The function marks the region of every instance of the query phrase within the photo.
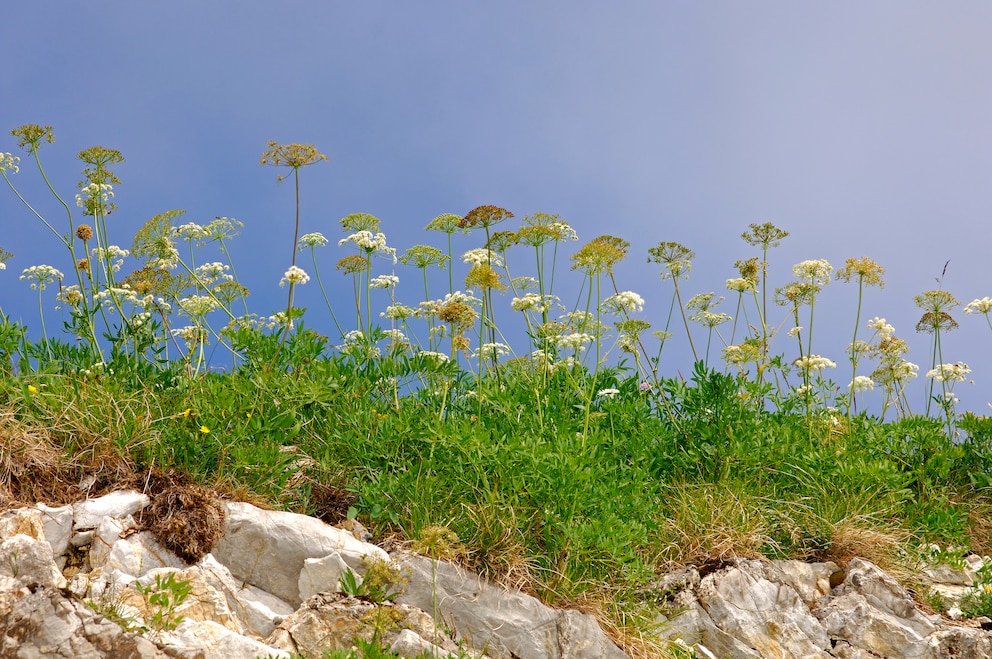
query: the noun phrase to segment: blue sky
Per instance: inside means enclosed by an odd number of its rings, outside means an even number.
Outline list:
[[[912,331],[920,315],[911,297],[932,288],[950,260],[942,285],[963,303],[992,294],[987,249],[992,163],[992,5],[986,2],[845,1],[826,3],[771,2],[361,2],[97,2],[7,0],[4,67],[0,68],[0,129],[33,123],[54,125],[57,143],[42,150],[48,173],[67,199],[74,195],[80,167],[73,154],[97,143],[124,153],[111,232],[123,246],[152,214],[186,208],[188,221],[206,222],[220,214],[246,223],[232,250],[256,313],[273,313],[285,299],[277,284],[288,264],[292,240],[292,187],[257,162],[268,140],[313,143],[330,159],[303,171],[303,229],[342,238],[336,220],[355,211],[375,214],[394,248],[437,239],[420,230],[434,216],[494,203],[522,217],[533,212],[557,213],[577,230],[581,243],[606,232],[628,239],[634,248],[618,270],[618,285],[641,293],[648,302],[643,318],[662,326],[672,288],[646,260],[646,248],[666,239],[682,242],[697,253],[686,292],[720,291],[736,260],[754,253],[739,237],[749,223],[772,222],[792,233],[770,259],[773,284],[784,285],[796,261],[824,258],[839,268],[847,257],[868,255],[887,269],[886,287],[866,294],[863,317],[884,316],[912,346],[908,359],[928,368],[928,337]],[[34,323],[34,298],[16,275],[37,262],[68,268],[57,244],[8,191],[0,190],[0,247],[12,253],[0,298],[4,311]],[[975,381],[955,388],[965,407],[981,412],[992,398],[992,332],[982,319],[957,310],[960,329],[945,338],[945,361],[967,361]],[[856,288],[834,281],[823,293],[814,350],[840,363],[853,330]],[[59,217],[25,160],[15,183],[46,213]],[[327,321],[315,287],[299,292],[317,327]],[[687,370],[684,344],[666,347],[667,374]],[[345,296],[348,292],[332,266],[344,253],[328,246],[324,276]],[[922,376],[910,392],[913,407],[923,407],[925,386]],[[418,289],[401,284],[397,297],[417,301]],[[0,151],[18,151],[13,137],[0,138]],[[842,366],[833,375],[839,383],[850,379]],[[466,237],[455,251],[478,246]]]

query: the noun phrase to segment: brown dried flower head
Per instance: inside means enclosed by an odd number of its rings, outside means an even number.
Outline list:
[[[355,254],[347,256],[339,260],[336,265],[336,268],[346,274],[354,274],[363,272],[369,267],[370,263],[369,259],[364,256]]]
[[[82,224],[77,227],[76,232],[76,237],[85,242],[89,240],[93,237],[93,230],[91,226],[86,224]]]
[[[465,229],[470,229],[478,227],[487,228],[514,216],[512,212],[500,207],[492,205],[482,205],[471,210],[459,223],[459,227]]]

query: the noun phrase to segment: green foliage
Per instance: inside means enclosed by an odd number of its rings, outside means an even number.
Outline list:
[[[992,566],[986,565],[978,571],[978,582],[962,601],[961,608],[963,614],[968,617],[992,616]]]
[[[182,580],[176,581],[174,573],[170,573],[166,576],[157,575],[154,583],[144,587],[139,583],[135,584],[137,591],[145,600],[151,614],[150,618],[146,622],[153,631],[167,631],[175,629],[183,620],[183,616],[179,615],[176,610],[187,598],[191,590],[191,584],[187,581]]]

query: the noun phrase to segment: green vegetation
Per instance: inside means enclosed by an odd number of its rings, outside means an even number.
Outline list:
[[[227,247],[241,223],[228,218],[176,225],[182,210],[155,215],[138,233],[129,254],[109,241],[108,220],[119,153],[98,147],[79,154],[86,166],[77,205],[92,224],[77,224],[67,203],[67,234],[38,214],[67,249],[70,276],[46,265],[23,271],[40,298],[41,339],[0,313],[0,402],[6,410],[0,440],[7,456],[57,456],[67,480],[89,472],[175,470],[204,485],[337,522],[352,512],[378,534],[395,533],[441,552],[498,581],[527,589],[553,604],[595,609],[617,639],[648,636],[655,605],[644,586],[678,564],[742,556],[847,558],[856,554],[890,565],[917,542],[992,552],[992,419],[956,412],[953,386],[970,371],[964,363],[942,363],[957,301],[947,291],[927,291],[915,299],[924,314],[917,329],[933,336],[930,370],[934,415],[913,415],[905,389],[918,367],[905,360],[906,345],[882,317],[867,322],[871,337],[860,339],[863,287],[882,284],[882,268],[866,257],[849,259],[837,278],[852,283],[851,383],[840,387],[823,375],[837,364],[813,351],[814,307],[834,269],[824,260],[796,264],[794,281],[772,290],[767,280],[769,253],[789,234],[771,225],[752,225],[742,238],[759,253],[735,264],[741,276],[728,280],[735,317],[715,310],[723,298],[708,292],[682,300],[694,253],[678,243],[664,242],[648,251],[673,293],[663,329],[650,333],[639,294],[618,288],[614,270],[631,246],[613,235],[595,238],[568,257],[583,286],[573,306],[561,307],[559,259],[576,233],[555,215],[528,215],[517,230],[497,230],[513,215],[493,205],[433,219],[426,228],[446,233],[446,250],[419,244],[397,256],[372,215],[354,214],[341,220],[347,254],[336,263],[354,294],[353,307],[331,309],[335,332],[309,327],[297,292],[311,277],[294,262],[281,281],[291,289],[286,309],[265,320],[250,314]],[[666,376],[663,349],[674,330],[687,332],[697,363],[688,377]],[[290,166],[299,185],[299,168],[323,158],[312,146],[271,144],[265,162]],[[483,245],[465,253],[467,293],[454,287],[452,235],[470,231]],[[23,497],[38,491],[11,457],[0,465],[0,494]],[[48,127],[26,126],[13,132],[42,169],[37,149],[52,136]],[[61,306],[71,343],[50,335],[43,320],[53,303]],[[313,272],[329,305],[316,254],[329,240],[311,232],[296,243],[313,254]],[[424,288],[400,303],[395,262]],[[12,190],[17,158],[0,153],[0,171]],[[430,270],[446,270],[443,298],[432,297]],[[216,245],[229,263],[206,262],[202,251]],[[510,348],[504,337],[516,324],[526,345]],[[964,307],[989,319],[991,298]],[[880,405],[880,416],[864,413],[869,394]],[[769,319],[778,304],[790,329]],[[127,258],[139,260],[135,271],[121,275]]]

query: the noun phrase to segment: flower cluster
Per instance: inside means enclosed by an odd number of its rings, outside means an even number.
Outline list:
[[[216,310],[220,305],[218,301],[213,297],[208,295],[191,295],[178,301],[180,312],[194,320],[200,319],[212,311]]]
[[[757,290],[755,282],[749,279],[741,277],[742,278],[732,278],[726,280],[726,289],[740,293],[749,292],[754,292]]]
[[[985,297],[980,299],[976,299],[969,303],[964,308],[964,312],[967,314],[979,313],[980,314],[987,315],[992,309],[992,298],[988,297]]]
[[[291,266],[285,273],[279,284],[281,288],[287,283],[294,285],[302,285],[307,283],[311,277],[301,268],[297,266]]]
[[[567,334],[559,336],[555,338],[555,343],[559,348],[580,351],[589,343],[596,339],[590,334],[578,332]]]
[[[636,293],[631,291],[623,291],[607,298],[603,301],[603,306],[604,310],[614,313],[619,314],[626,312],[639,312],[643,311],[644,301],[642,297]]]
[[[210,235],[206,228],[196,223],[186,223],[175,228],[174,232],[177,237],[191,242],[197,240],[203,240],[209,238]]]
[[[13,171],[13,173],[19,173],[19,165],[20,157],[14,156],[8,152],[0,152],[0,172],[5,174],[8,169]]]
[[[862,376],[856,376],[849,384],[847,388],[853,392],[870,391],[874,389],[874,381],[868,376],[860,375]]]
[[[94,248],[90,251],[94,259],[101,263],[108,263],[114,272],[118,272],[124,263],[124,259],[130,255],[130,251],[122,248],[116,245],[110,245],[106,248]]]
[[[927,372],[926,377],[939,382],[957,382],[964,381],[967,375],[971,370],[968,365],[960,362],[954,363],[943,363]]]
[[[487,265],[491,267],[503,267],[503,262],[501,256],[489,249],[481,248],[476,248],[464,253],[462,257],[463,262],[474,266]]]
[[[19,280],[26,280],[32,282],[29,286],[33,289],[44,290],[48,284],[63,280],[63,273],[54,267],[46,265],[32,266],[23,270]]]
[[[87,207],[88,202],[98,199],[103,204],[107,204],[114,195],[112,189],[112,185],[103,183],[95,183],[95,182],[81,188],[80,193],[75,196],[77,207]]]
[[[371,279],[369,283],[370,288],[394,288],[399,282],[399,277],[394,275],[381,275]]]
[[[227,273],[231,266],[218,262],[211,262],[198,266],[195,271],[194,275],[198,283],[204,286],[210,286],[216,283],[226,281],[233,281],[233,276]]]
[[[311,248],[320,246],[324,246],[329,242],[324,235],[318,232],[304,234],[299,241],[298,249],[302,249],[309,246]]]
[[[816,260],[806,260],[794,265],[792,271],[794,276],[803,281],[811,283],[817,287],[826,285],[830,282],[833,269],[829,262],[823,259]]]
[[[810,355],[805,355],[793,361],[793,364],[804,371],[819,371],[825,368],[836,368],[836,363],[829,359],[818,355],[812,354]]]
[[[549,310],[554,302],[558,300],[557,296],[549,295],[541,295],[537,293],[528,293],[520,297],[514,297],[511,301],[511,308],[515,311],[532,311],[543,314]]]
[[[392,257],[394,264],[397,259],[396,254],[396,250],[387,246],[385,234],[378,232],[374,232],[366,230],[362,230],[351,234],[343,239],[339,240],[338,245],[342,246],[350,242],[354,243],[356,246],[370,255],[376,253],[381,253]]]

